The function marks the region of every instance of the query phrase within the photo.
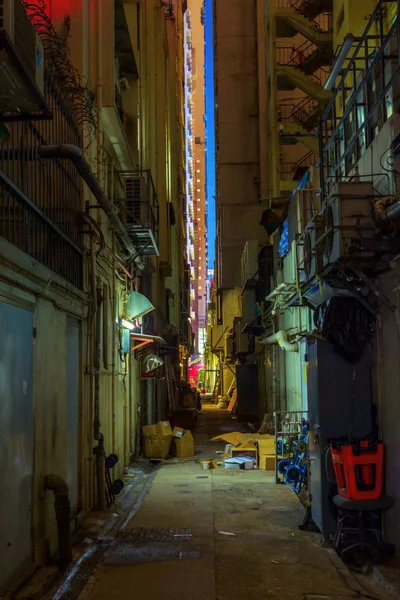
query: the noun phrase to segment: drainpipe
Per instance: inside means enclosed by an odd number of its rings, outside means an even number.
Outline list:
[[[57,524],[58,536],[58,546],[59,562],[60,568],[65,569],[72,560],[72,547],[70,525],[70,512],[69,489],[67,483],[59,475],[50,474],[45,477],[45,489],[53,491],[55,500],[54,505]]]
[[[38,147],[38,156],[43,159],[64,159],[69,160],[73,163],[81,177],[82,177],[99,204],[106,214],[111,223],[113,228],[118,235],[127,252],[132,257],[136,256],[135,261],[136,265],[139,269],[143,269],[144,265],[141,259],[137,255],[138,250],[133,243],[125,227],[121,221],[118,215],[86,160],[82,151],[78,146],[67,144],[43,146]]]
[[[96,458],[97,483],[98,503],[98,510],[105,510],[105,462],[104,439],[100,431],[100,386],[101,354],[101,307],[104,299],[103,294],[102,281],[98,277],[97,284],[97,306],[95,326],[95,342],[94,365],[94,408],[93,435],[98,444],[94,451]]]
[[[260,343],[269,344],[277,344],[284,350],[288,352],[298,352],[298,343],[290,343],[286,332],[287,331],[281,330],[268,337],[259,340]]]

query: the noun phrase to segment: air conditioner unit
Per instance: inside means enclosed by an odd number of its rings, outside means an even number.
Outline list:
[[[3,120],[18,120],[32,116],[51,117],[51,112],[44,99],[44,54],[42,44],[34,26],[21,0],[0,0],[0,109]]]
[[[151,213],[149,201],[149,195],[148,182],[145,177],[131,177],[125,179],[125,224],[129,226],[142,226],[146,228],[151,228]]]
[[[243,292],[242,299],[242,320],[244,325],[249,324],[249,325],[253,322],[256,317],[256,292],[253,290],[247,290],[247,289]]]
[[[324,231],[323,241],[321,245],[323,252],[323,267],[339,263],[373,258],[376,253],[372,250],[364,250],[363,241],[374,240],[376,229],[372,216],[371,199],[374,195],[372,183],[350,182],[352,183],[339,183],[334,186],[322,214]]]
[[[235,348],[235,354],[243,354],[248,353],[249,340],[248,339],[248,334],[241,332],[245,324],[241,318],[235,318],[234,321]]]
[[[242,287],[248,279],[259,279],[258,270],[259,269],[258,260],[259,249],[257,240],[253,240],[249,241],[246,241],[242,255],[241,264],[241,273]]]
[[[225,359],[229,361],[233,359],[234,359],[234,343],[233,336],[234,335],[230,334],[225,337],[224,351]]]
[[[321,243],[321,237],[323,244],[324,227],[322,215],[318,215],[308,226],[304,232],[303,237],[302,255],[303,271],[302,281],[307,281],[311,279],[322,270],[323,264],[323,251]]]

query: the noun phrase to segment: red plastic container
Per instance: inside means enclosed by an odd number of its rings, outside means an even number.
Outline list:
[[[369,449],[367,440],[360,443],[360,451],[356,455],[352,445],[343,445],[337,450],[331,445],[332,458],[339,490],[339,494],[346,499],[354,501],[359,500],[373,500],[377,499],[382,495],[383,485],[383,466],[384,444],[379,442],[374,449]]]

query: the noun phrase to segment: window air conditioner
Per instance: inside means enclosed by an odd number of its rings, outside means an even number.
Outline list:
[[[21,0],[0,0],[0,109],[2,120],[21,120],[36,116],[51,118],[51,113],[44,99],[44,58],[43,47],[35,28]]]
[[[317,215],[304,232],[304,244],[302,249],[303,255],[304,281],[307,281],[311,279],[320,272],[323,266],[323,252],[320,241],[324,233],[324,229],[323,220],[321,215]]]
[[[148,183],[146,177],[130,177],[125,180],[125,224],[129,226],[138,226],[140,225],[146,228],[151,228],[151,213],[150,209]]]

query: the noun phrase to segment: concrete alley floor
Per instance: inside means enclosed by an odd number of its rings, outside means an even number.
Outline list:
[[[360,594],[356,582],[332,550],[319,547],[319,537],[312,533],[300,532],[297,527],[304,515],[304,510],[296,496],[288,487],[274,484],[274,474],[262,471],[228,471],[220,467],[212,471],[202,471],[196,462],[177,462],[172,460],[164,463],[158,468],[139,509],[132,517],[128,517],[119,529],[78,596],[54,594],[53,598],[77,597],[81,600],[95,600],[138,598],[170,600],[178,598],[196,600],[259,600],[268,598],[318,600],[376,597]],[[225,411],[218,411],[214,406],[206,405],[200,414],[195,432],[197,459],[215,457],[215,450],[222,450],[223,445],[209,440],[222,431],[240,430],[240,425]]]

